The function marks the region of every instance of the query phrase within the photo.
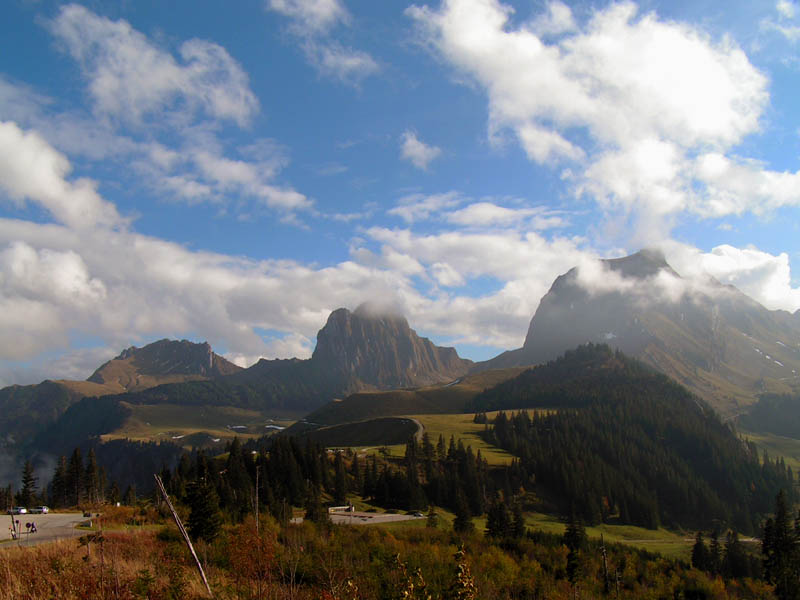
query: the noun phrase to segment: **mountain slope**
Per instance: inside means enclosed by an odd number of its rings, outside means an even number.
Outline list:
[[[474,410],[547,408],[532,417],[525,411],[510,419],[501,412],[486,439],[520,457],[519,468],[523,486],[533,481],[564,509],[571,507],[592,523],[611,518],[652,528],[663,522],[669,526],[698,527],[717,519],[740,530],[753,531],[781,488],[791,489],[792,474],[781,463],[761,462],[755,446],[745,444],[703,401],[666,376],[644,364],[606,346],[587,345],[572,350],[556,360],[531,369],[474,398]]]
[[[193,378],[212,378],[232,374],[243,369],[213,352],[211,347],[207,342],[199,344],[185,340],[177,341],[163,339],[141,348],[133,346],[125,350],[118,356],[99,367],[86,381],[120,387],[120,391],[136,391],[165,383],[184,381]]]
[[[553,359],[568,349],[587,342],[606,343],[654,366],[697,393],[724,415],[736,415],[761,392],[788,393],[800,383],[800,316],[780,311],[770,311],[737,290],[711,279],[696,281],[684,279],[669,266],[659,252],[642,251],[625,258],[601,261],[598,273],[585,273],[576,268],[557,278],[541,301],[531,321],[523,347],[477,365],[476,369],[538,364]]]
[[[343,308],[332,312],[323,328],[319,331],[317,347],[310,359],[262,360],[249,368],[212,381],[200,381],[158,386],[138,393],[129,393],[119,398],[127,402],[143,404],[158,404],[227,405],[264,410],[273,407],[302,413],[314,409],[335,397],[362,390],[376,390],[447,382],[464,375],[473,362],[459,358],[454,349],[435,346],[428,339],[419,337],[402,316],[379,312],[367,305],[362,305],[353,312]]]
[[[84,397],[98,397],[145,389],[167,383],[176,383],[221,376],[243,370],[213,352],[207,343],[200,344],[183,341],[160,340],[140,348],[130,347],[115,358],[101,366],[86,381],[50,380],[35,385],[6,387],[0,390],[0,446],[8,452],[30,442],[36,434],[57,421],[69,407]]]

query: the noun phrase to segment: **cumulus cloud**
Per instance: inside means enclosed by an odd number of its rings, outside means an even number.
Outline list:
[[[332,37],[331,31],[336,25],[348,25],[352,17],[340,0],[267,0],[265,7],[289,18],[291,23],[290,29],[300,40],[300,44],[308,62],[322,74],[345,83],[357,84],[365,78],[378,72],[380,68],[377,62],[366,52],[345,46]]]
[[[196,39],[185,41],[179,49],[181,61],[176,60],[172,54],[157,47],[123,20],[115,21],[102,17],[79,5],[71,4],[62,7],[58,15],[49,25],[50,30],[82,68],[89,82],[89,90],[98,113],[119,119],[140,121],[144,115],[172,109],[178,114],[186,110],[201,110],[214,117],[230,119],[241,125],[246,124],[258,109],[258,101],[250,89],[247,75],[225,49],[214,43]]]
[[[401,157],[408,161],[421,170],[427,170],[429,164],[441,154],[441,149],[435,146],[428,145],[418,139],[415,132],[408,130],[403,133],[401,140]]]
[[[706,216],[713,204],[714,214],[758,210],[762,203],[737,189],[725,191],[734,201],[718,202],[720,187],[702,166],[703,156],[714,152],[727,158],[729,150],[759,128],[759,121],[768,100],[767,78],[752,65],[743,51],[729,37],[717,41],[693,26],[660,19],[655,13],[640,14],[631,2],[616,3],[595,11],[586,23],[576,23],[568,7],[558,2],[549,3],[544,14],[516,26],[510,21],[514,9],[498,0],[448,0],[439,7],[413,6],[407,10],[427,44],[457,71],[483,88],[488,96],[488,129],[490,140],[511,132],[532,161],[548,165],[568,163],[575,194],[593,197],[607,213],[639,214],[646,227],[661,226],[660,237],[667,236],[672,216],[688,210]],[[775,182],[764,183],[764,195],[780,194]]]
[[[774,255],[752,246],[738,248],[728,245],[715,246],[710,252],[704,252],[694,247],[672,241],[666,248],[669,260],[681,274],[698,277],[707,274],[723,283],[732,285],[771,310],[783,309],[793,312],[800,309],[800,288],[792,286],[792,281],[789,257],[785,252]]]
[[[98,226],[114,227],[124,224],[114,205],[103,200],[97,192],[95,183],[85,178],[70,181],[66,179],[72,168],[67,158],[55,150],[36,132],[22,130],[14,122],[0,122],[0,188],[13,200],[19,202],[30,200],[45,208],[57,220],[71,227],[80,229]]]
[[[573,17],[571,9],[566,5],[558,0],[555,0],[548,3],[546,12],[536,17],[531,24],[531,28],[538,36],[542,37],[550,35],[558,35],[571,32],[577,30],[577,25]]]
[[[222,47],[198,39],[181,43],[182,63],[125,22],[105,19],[80,6],[67,5],[47,27],[81,65],[94,106],[94,113],[79,111],[53,112],[53,100],[0,76],[0,114],[15,117],[17,124],[37,132],[26,140],[11,140],[9,131],[4,134],[18,165],[25,154],[17,156],[16,147],[31,146],[36,138],[47,145],[36,165],[46,169],[44,156],[60,154],[53,149],[94,160],[115,161],[137,175],[131,183],[168,200],[192,203],[209,202],[234,207],[237,212],[247,214],[261,206],[278,213],[285,222],[296,222],[295,212],[310,210],[314,202],[278,178],[288,163],[288,153],[270,139],[260,139],[243,146],[225,141],[225,125],[247,125],[258,111],[258,102],[249,87],[247,75]],[[84,179],[70,183],[82,200],[68,203],[76,213],[91,203],[106,210],[91,217],[97,220],[114,221],[113,207],[99,201],[95,190]],[[63,170],[68,163],[64,157],[51,159],[51,170]],[[80,216],[52,214],[59,220],[70,218],[72,227]],[[39,177],[26,184],[45,186],[48,178]]]

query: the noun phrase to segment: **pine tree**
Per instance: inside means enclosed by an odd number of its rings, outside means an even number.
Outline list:
[[[722,562],[722,551],[719,540],[719,532],[715,529],[710,536],[710,540],[707,563],[707,569],[711,574],[716,575],[721,572]]]
[[[334,504],[342,505],[346,502],[347,490],[347,479],[342,452],[337,452],[335,456],[334,463],[335,476],[334,481]]]
[[[577,580],[581,571],[582,553],[587,540],[587,535],[582,522],[573,513],[568,520],[566,529],[563,538],[563,543],[569,550],[567,558],[567,573],[570,583],[574,584]]]
[[[708,550],[704,541],[702,532],[698,531],[696,535],[695,543],[692,549],[691,560],[692,567],[705,572],[708,568]]]
[[[66,457],[61,455],[54,471],[53,478],[51,484],[51,504],[55,507],[66,507],[68,504],[69,489],[68,484],[68,467]]]
[[[36,494],[36,483],[37,479],[34,475],[34,470],[30,461],[26,461],[23,468],[21,481],[22,485],[21,489],[18,495],[18,501],[23,506],[31,506],[34,502]]]
[[[454,511],[455,517],[453,524],[454,531],[458,533],[468,533],[474,530],[474,523],[472,522],[471,515],[468,504],[464,495],[460,489],[456,491]]]
[[[429,528],[434,529],[438,527],[439,519],[438,513],[437,513],[433,504],[431,504],[427,515],[426,522],[426,527]]]
[[[77,507],[83,501],[83,487],[84,469],[80,449],[75,448],[70,458],[67,471],[67,485],[69,492],[69,503]]]
[[[96,456],[93,447],[88,452],[83,482],[85,495],[89,504],[97,504],[100,500],[100,474],[96,459]]]
[[[190,514],[187,522],[190,535],[195,540],[202,539],[210,543],[218,535],[222,522],[218,496],[213,486],[203,481],[198,481],[190,486],[188,502],[189,501]]]
[[[776,596],[781,600],[794,600],[800,597],[800,550],[798,546],[797,532],[790,524],[789,511],[785,492],[781,490],[776,499],[774,516],[765,523],[762,545],[762,553],[764,557],[764,569],[767,580],[775,585]]]

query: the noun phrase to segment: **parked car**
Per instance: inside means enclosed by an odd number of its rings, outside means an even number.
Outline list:
[[[27,508],[25,507],[12,507],[8,512],[8,514],[27,514],[28,512]]]
[[[29,512],[33,514],[45,514],[49,513],[49,508],[46,506],[39,506],[32,508]]]

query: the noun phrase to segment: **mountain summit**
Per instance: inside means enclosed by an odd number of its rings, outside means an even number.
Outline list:
[[[99,367],[87,380],[99,384],[118,384],[126,391],[135,391],[151,387],[158,384],[196,378],[211,378],[232,374],[243,369],[214,353],[208,342],[195,343],[184,340],[178,341],[163,339],[139,348],[132,346],[122,351],[118,356]]]
[[[317,346],[310,360],[321,367],[332,369],[353,380],[382,389],[423,386],[453,380],[465,374],[472,362],[460,358],[454,348],[436,346],[429,339],[419,337],[402,315],[383,310],[374,305],[364,303],[353,312],[341,307],[330,314],[326,324],[317,334]]]
[[[754,400],[757,394],[766,391],[787,393],[800,383],[800,320],[784,311],[770,311],[731,286],[723,285],[712,278],[696,280],[681,277],[658,251],[645,250],[627,257],[600,261],[593,267],[574,268],[557,278],[541,301],[530,323],[523,347],[477,365],[476,369],[538,364],[551,360],[584,342],[605,343],[643,360],[690,388],[724,414],[732,415]]]

